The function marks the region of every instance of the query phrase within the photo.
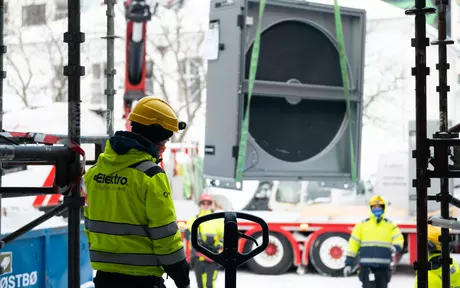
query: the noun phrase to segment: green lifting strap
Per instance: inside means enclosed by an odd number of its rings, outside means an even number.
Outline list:
[[[259,56],[260,46],[261,30],[262,20],[266,2],[265,0],[260,0],[259,5],[259,14],[257,27],[255,40],[253,46],[251,57],[250,64],[247,105],[245,111],[241,133],[238,154],[236,172],[236,182],[242,182],[242,177],[246,154],[247,142],[248,138],[249,120],[249,116],[250,106],[254,85],[257,69]]]
[[[355,153],[353,137],[352,128],[352,120],[350,108],[349,82],[349,78],[347,66],[347,60],[344,42],[343,30],[340,9],[339,5],[337,0],[334,0],[334,11],[336,30],[336,34],[338,43],[338,47],[340,60],[342,79],[344,87],[344,91],[346,100],[346,110],[348,118],[349,130],[350,152],[351,178],[354,185],[356,182],[356,172]]]

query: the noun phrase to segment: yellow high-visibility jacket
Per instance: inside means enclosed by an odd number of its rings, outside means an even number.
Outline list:
[[[208,238],[213,238],[213,247],[222,247],[223,242],[224,224],[224,219],[215,219],[203,223],[199,226],[198,230],[199,236],[204,241],[202,242],[207,242]],[[200,211],[198,215],[191,217],[187,222],[187,230],[191,232],[191,227],[196,218],[206,215],[211,214],[213,211]],[[208,259],[199,253],[197,252],[198,260],[202,261],[206,260],[211,261]]]
[[[442,269],[437,260],[441,257],[441,253],[434,253],[431,255],[429,255],[428,260],[430,261],[434,261],[433,266],[434,269],[428,271],[428,288],[442,288]],[[456,261],[452,259],[452,263],[450,266],[450,288],[460,288],[460,269]],[[417,288],[417,278],[415,278],[415,282],[414,287]]]
[[[353,265],[354,259],[359,251],[359,262],[361,266],[383,267],[388,266],[392,260],[392,245],[398,251],[402,250],[404,246],[404,238],[400,230],[396,224],[382,216],[380,221],[371,213],[370,217],[356,224],[349,239],[349,245],[347,253],[347,257],[345,263],[347,265]]]
[[[97,164],[89,169],[84,176],[84,180],[87,190],[87,206],[84,210],[85,220],[85,230],[90,246],[90,261],[93,269],[108,272],[140,276],[154,276],[161,277],[164,273],[163,265],[171,265],[184,260],[185,256],[181,233],[177,224],[176,213],[167,176],[160,166],[155,163],[153,145],[141,139],[136,139],[137,135],[129,132],[118,133],[107,142],[105,150],[97,159]]]

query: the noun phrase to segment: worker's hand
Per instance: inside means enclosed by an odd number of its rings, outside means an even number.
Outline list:
[[[173,279],[175,283],[177,288],[189,288],[190,284],[189,273],[190,269],[189,265],[185,259],[183,261],[176,263],[172,265],[163,265],[163,267],[166,273]]]
[[[352,267],[350,266],[345,266],[344,271],[343,269],[343,273],[344,277],[346,277],[350,276],[352,271]]]

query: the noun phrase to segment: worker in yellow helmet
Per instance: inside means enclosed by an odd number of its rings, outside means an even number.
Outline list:
[[[387,288],[391,278],[391,272],[390,265],[392,261],[393,253],[398,253],[403,250],[404,242],[404,238],[399,228],[395,223],[384,217],[387,204],[386,200],[381,196],[374,196],[369,200],[370,217],[356,224],[349,239],[349,246],[345,263],[344,276],[349,276],[352,271],[352,267],[357,264],[355,260],[359,252],[359,278],[362,283],[363,288],[375,287],[376,288]]]
[[[431,268],[428,272],[428,288],[442,288],[442,273],[441,250],[441,244],[440,240],[441,232],[441,228],[436,226],[428,225],[428,260],[431,264]],[[450,266],[450,288],[456,288],[460,287],[460,270],[459,266],[456,261],[451,258],[452,263]],[[414,287],[417,288],[417,278],[416,278]]]
[[[179,121],[171,106],[163,100],[155,97],[144,97],[137,103],[129,117],[132,127],[132,132],[118,131],[106,143],[105,151],[97,158],[97,163],[86,172],[84,179],[87,189],[87,206],[84,211],[85,221],[85,231],[89,241],[91,266],[97,272],[94,282],[96,288],[115,287],[155,287],[159,288],[164,287],[162,275],[166,272],[174,281],[178,288],[189,288],[189,266],[185,257],[181,233],[177,224],[176,213],[167,176],[160,166],[160,153],[174,133],[185,128],[185,123]]]
[[[198,244],[215,253],[219,253],[223,250],[224,222],[222,219],[215,219],[202,223],[198,228]],[[192,249],[191,261],[193,261],[198,288],[214,288],[218,272],[218,264],[215,263],[210,259]],[[196,218],[213,213],[213,200],[212,196],[204,192],[200,197],[199,201],[200,211],[197,215],[190,218],[187,223],[187,228],[185,232],[185,237],[190,241],[190,235],[191,227]]]

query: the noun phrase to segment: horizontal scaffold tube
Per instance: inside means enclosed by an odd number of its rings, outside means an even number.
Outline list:
[[[452,229],[459,230],[460,230],[460,221],[455,220],[451,219],[445,219],[439,216],[435,216],[431,217],[429,221],[430,221],[431,225],[439,227]]]

